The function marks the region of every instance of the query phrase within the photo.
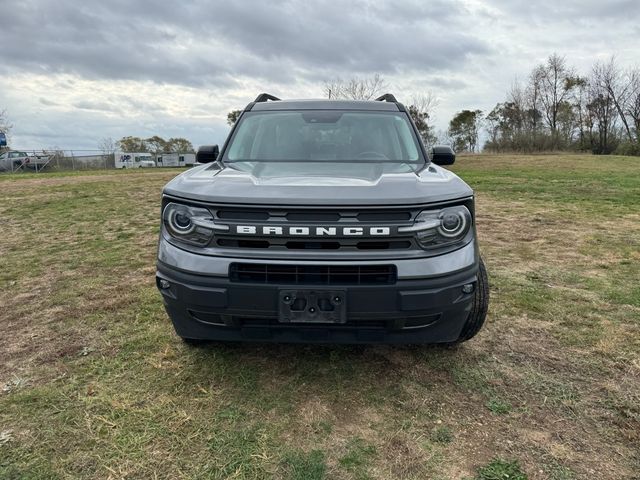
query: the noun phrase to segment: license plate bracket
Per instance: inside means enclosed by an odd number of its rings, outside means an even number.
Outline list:
[[[279,322],[284,323],[324,323],[341,324],[346,323],[346,291],[342,290],[306,289],[283,289],[279,291]]]

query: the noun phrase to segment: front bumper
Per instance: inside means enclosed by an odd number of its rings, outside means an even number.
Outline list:
[[[399,279],[394,285],[304,285],[235,283],[228,276],[228,263],[238,260],[225,257],[206,257],[183,251],[161,240],[157,270],[157,283],[167,311],[179,336],[191,339],[230,341],[261,341],[317,343],[370,343],[415,344],[450,342],[457,340],[471,310],[473,293],[463,293],[462,286],[477,283],[478,262],[477,249],[474,243],[448,254],[421,260],[381,261],[375,263],[396,264]],[[279,292],[283,289],[339,289],[346,293],[347,322],[339,324],[282,323],[278,322]],[[426,265],[421,276],[417,276],[415,263]],[[456,267],[445,272],[441,270],[445,265]],[[161,288],[161,280],[168,282],[169,288]],[[320,264],[328,262],[303,262],[311,264]]]

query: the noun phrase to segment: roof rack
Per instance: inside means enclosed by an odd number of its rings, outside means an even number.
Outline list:
[[[258,95],[258,97],[253,101],[256,102],[265,102],[269,100],[274,101],[280,101],[281,99],[267,93],[262,93]]]
[[[398,103],[394,95],[389,93],[386,93],[375,99],[375,101],[385,101],[387,102]]]
[[[390,93],[386,93],[383,95],[381,95],[374,101],[379,102],[389,102],[398,103],[398,102],[394,96]]]

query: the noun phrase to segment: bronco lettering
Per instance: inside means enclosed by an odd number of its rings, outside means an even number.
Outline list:
[[[387,236],[391,235],[391,227],[361,227],[357,226],[333,227],[283,226],[267,226],[237,225],[235,228],[237,234],[250,235],[281,236]]]

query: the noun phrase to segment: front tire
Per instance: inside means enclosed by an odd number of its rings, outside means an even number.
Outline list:
[[[489,293],[489,286],[487,272],[483,260],[480,259],[477,284],[474,293],[473,304],[459,338],[453,344],[458,344],[471,339],[479,332],[484,324],[488,310],[490,294]]]
[[[180,337],[184,344],[185,344],[191,347],[200,347],[205,345],[210,342],[206,340],[198,339],[194,339],[190,338]]]

